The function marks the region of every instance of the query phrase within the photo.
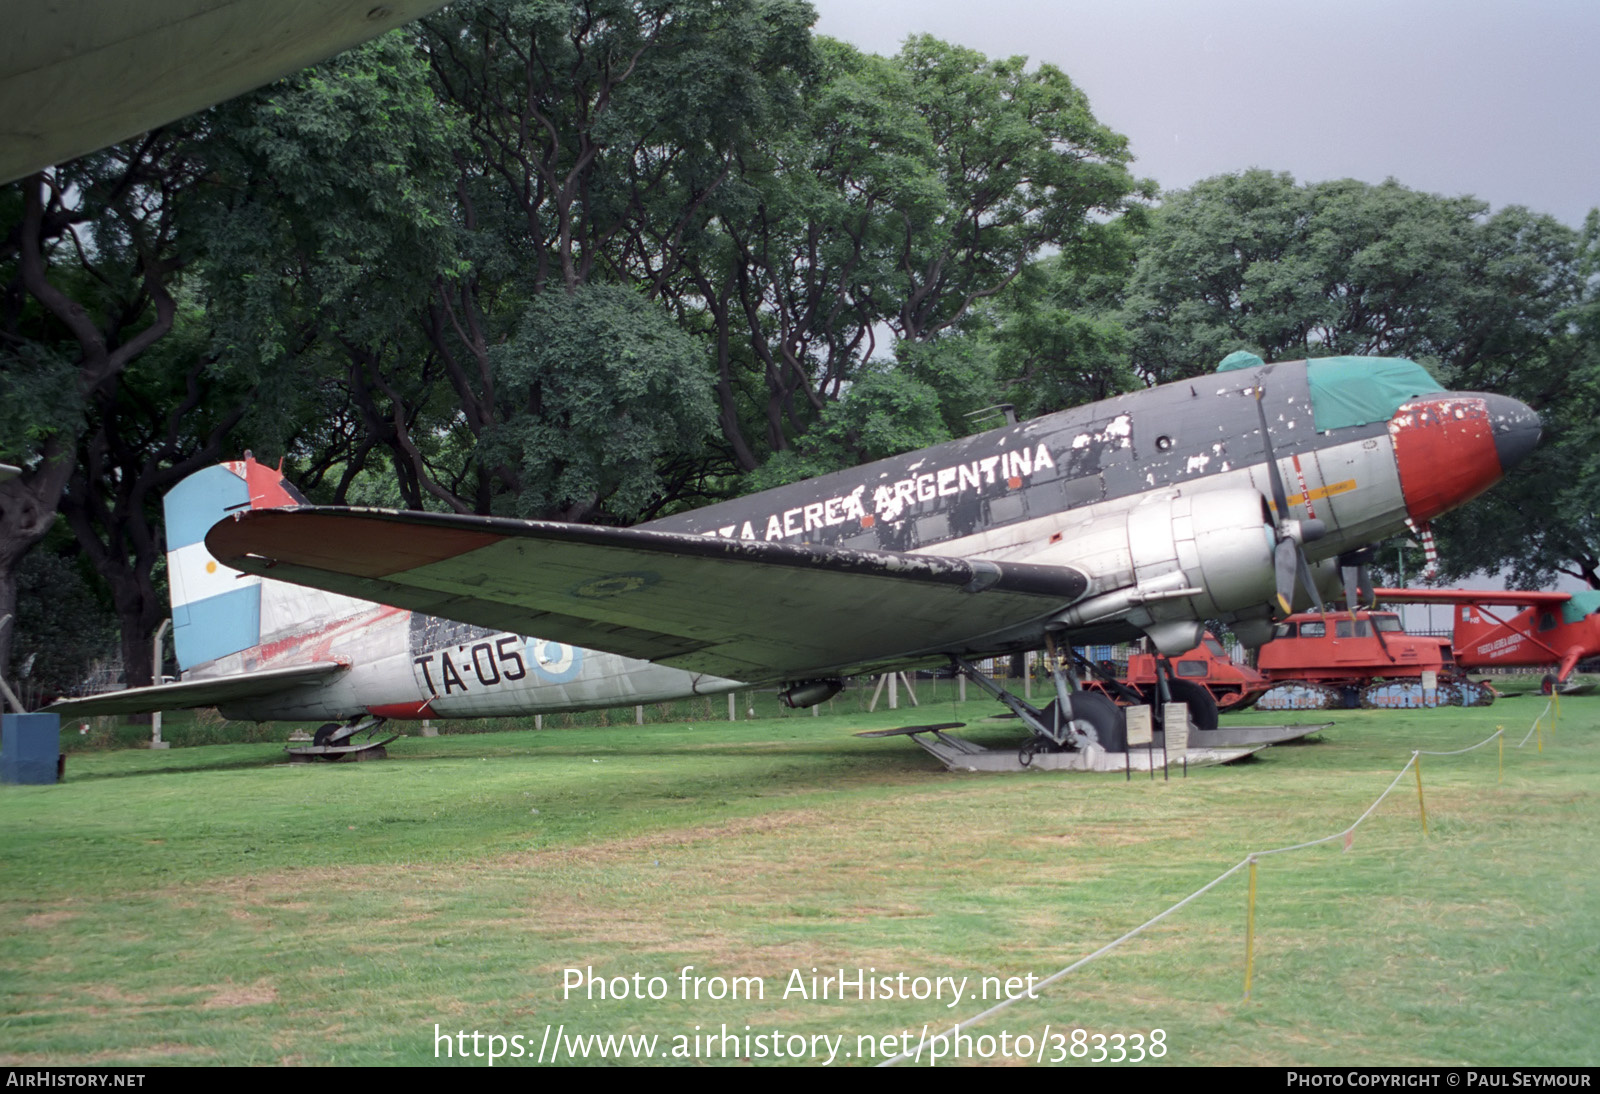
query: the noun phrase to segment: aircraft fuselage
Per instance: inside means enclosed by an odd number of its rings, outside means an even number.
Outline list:
[[[1315,522],[1322,534],[1304,544],[1310,560],[1328,560],[1428,520],[1487,488],[1538,439],[1538,419],[1522,404],[1500,396],[1443,392],[1413,365],[1418,393],[1374,401],[1360,372],[1339,373],[1336,360],[1317,363],[1319,382],[1298,362],[1223,372],[1133,393],[641,525],[644,530],[815,547],[918,553],[1055,567],[1085,575],[1085,591],[1052,614],[973,636],[957,648],[897,649],[882,664],[1037,647],[1048,632],[1086,643],[1149,635],[1161,648],[1188,649],[1198,640],[1199,620],[1220,619],[1242,629],[1267,623],[1272,600],[1274,531],[1264,417],[1292,521]],[[351,605],[314,637],[290,631],[196,669],[193,675],[232,674],[313,657],[348,662],[350,669],[327,683],[227,708],[229,713],[258,718],[346,717],[365,712],[404,717],[473,717],[632,704],[730,690],[736,681],[294,588],[307,602],[278,615],[328,618],[331,600]],[[1324,566],[1318,580],[1337,581],[1336,567]]]

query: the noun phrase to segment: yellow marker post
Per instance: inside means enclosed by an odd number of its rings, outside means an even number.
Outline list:
[[[1253,971],[1253,951],[1255,927],[1255,910],[1257,886],[1257,859],[1252,855],[1249,859],[1249,872],[1247,916],[1246,961],[1244,984],[1244,996],[1247,1000],[1250,995]]]
[[[1413,761],[1416,777],[1419,805],[1419,812],[1423,834],[1427,836],[1427,822],[1422,780],[1420,769],[1420,753],[1414,752]]]

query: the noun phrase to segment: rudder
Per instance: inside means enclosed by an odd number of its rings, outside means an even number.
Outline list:
[[[177,660],[182,671],[258,645],[261,639],[261,579],[220,565],[207,551],[203,539],[212,526],[229,514],[247,508],[271,508],[301,503],[276,471],[257,464],[248,452],[245,459],[211,466],[184,479],[164,497],[169,585]]]

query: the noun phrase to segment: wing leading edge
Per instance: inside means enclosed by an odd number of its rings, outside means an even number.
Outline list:
[[[532,635],[751,682],[859,672],[941,654],[989,652],[1005,644],[1007,634],[1048,617],[1083,596],[1089,581],[1078,569],[891,552],[837,549],[637,530],[442,514],[307,507],[243,512],[213,527],[206,546],[219,561],[237,569],[479,625]]]

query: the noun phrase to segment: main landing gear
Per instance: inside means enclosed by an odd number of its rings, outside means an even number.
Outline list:
[[[1125,721],[1121,710],[1107,696],[1084,689],[1075,667],[1063,668],[1052,638],[1047,640],[1049,660],[1057,698],[1046,708],[1042,710],[1004,689],[975,665],[955,656],[951,656],[952,666],[1011,710],[1030,729],[1031,736],[1018,753],[1019,763],[1028,767],[1038,752],[1078,752],[1092,745],[1109,752],[1123,752],[1127,750]]]
[[[324,724],[315,731],[311,746],[291,747],[286,750],[294,762],[324,761],[329,762],[381,759],[387,756],[385,746],[398,738],[401,734],[395,733],[382,740],[376,740],[377,731],[387,722],[385,718],[359,716],[342,725],[336,722]],[[367,740],[357,743],[353,738],[363,734]]]
[[[1057,698],[1043,711],[1009,692],[969,662],[952,656],[954,667],[1013,711],[1032,734],[1019,753],[1019,762],[1028,767],[1034,755],[1044,752],[1077,752],[1090,743],[1109,753],[1128,752],[1126,720],[1123,707],[1111,696],[1117,696],[1124,705],[1150,705],[1153,729],[1158,734],[1164,731],[1162,720],[1169,702],[1184,703],[1189,714],[1191,740],[1218,738],[1218,709],[1208,690],[1192,682],[1173,676],[1164,658],[1158,660],[1158,684],[1145,690],[1129,687],[1098,665],[1068,647],[1069,663],[1064,665],[1053,640],[1047,637],[1047,654]],[[1084,687],[1082,674],[1097,676],[1099,690]]]
[[[897,729],[867,731],[858,735],[872,737],[907,735],[952,771],[1018,771],[1031,767],[1059,770],[1119,772],[1152,771],[1169,763],[1162,717],[1173,702],[1189,704],[1188,747],[1169,758],[1188,767],[1233,762],[1267,745],[1294,739],[1327,727],[1327,725],[1216,728],[1216,708],[1207,691],[1190,681],[1175,679],[1166,668],[1148,695],[1121,683],[1117,678],[1072,650],[1067,664],[1057,654],[1054,641],[1046,639],[1055,698],[1044,710],[1009,692],[975,665],[952,654],[952,667],[1010,709],[1030,732],[1018,752],[988,748],[945,732],[962,727],[958,723],[908,726]],[[1125,714],[1118,702],[1151,706],[1153,741],[1129,748]],[[1080,672],[1099,675],[1096,687],[1104,687],[1110,694],[1084,687]]]

